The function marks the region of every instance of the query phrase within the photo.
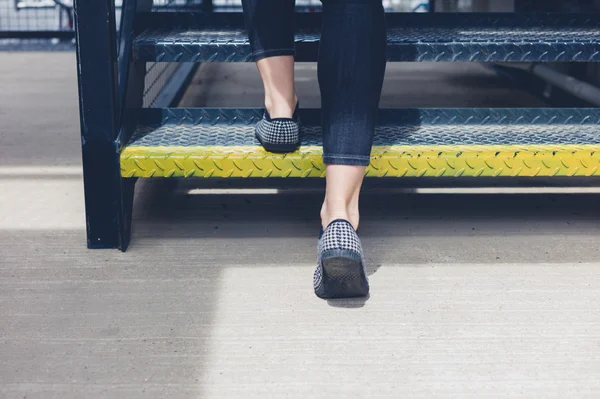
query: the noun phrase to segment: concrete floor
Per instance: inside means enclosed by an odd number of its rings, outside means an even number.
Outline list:
[[[311,290],[322,182],[285,182],[141,181],[137,188],[132,246],[128,252],[86,250],[79,147],[74,54],[4,54],[0,69],[0,261],[0,398],[9,398],[375,398],[596,398],[600,397],[600,273],[598,189],[589,181],[573,182],[571,189],[545,188],[429,189],[431,182],[369,180],[363,197],[361,233],[371,276],[372,294],[368,301],[320,301]],[[471,87],[455,97],[473,102],[501,96]],[[499,103],[526,104],[524,94],[506,90]],[[260,103],[255,87],[242,89],[238,102]],[[397,97],[400,103],[418,91],[414,86]],[[202,88],[193,87],[185,101],[202,96]],[[454,93],[444,86],[425,90]],[[468,84],[473,69],[460,78]],[[232,84],[222,90],[234,93]]]

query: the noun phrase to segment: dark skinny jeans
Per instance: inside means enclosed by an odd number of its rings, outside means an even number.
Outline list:
[[[323,19],[318,61],[318,78],[321,92],[323,141],[323,161],[327,164],[368,166],[386,64],[386,38],[385,15],[381,0],[323,0]],[[243,0],[244,13],[254,61],[275,56],[294,56],[294,22],[295,0]]]

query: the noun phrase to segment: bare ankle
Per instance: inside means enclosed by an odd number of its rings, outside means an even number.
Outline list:
[[[335,220],[341,219],[349,221],[355,229],[358,229],[359,221],[359,213],[357,209],[353,209],[349,204],[329,204],[325,201],[321,209],[321,217],[322,227],[325,228],[332,222]]]
[[[298,99],[295,93],[292,97],[288,98],[265,98],[265,106],[270,116],[274,118],[291,118],[293,115],[295,110],[298,103]]]

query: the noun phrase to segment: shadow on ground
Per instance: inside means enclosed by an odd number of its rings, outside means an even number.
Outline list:
[[[360,235],[367,255],[371,275],[381,264],[410,265],[456,262],[477,263],[595,261],[598,254],[593,243],[600,230],[598,226],[598,195],[593,193],[565,194],[535,193],[535,188],[524,194],[510,194],[510,189],[492,188],[489,193],[467,194],[412,188],[394,181],[372,183],[368,181],[362,195]],[[310,262],[314,255],[319,227],[318,215],[322,199],[323,182],[269,182],[258,188],[241,188],[237,182],[175,181],[141,181],[135,206],[132,250],[145,243],[167,240],[198,240],[198,244],[209,242],[223,246],[219,254],[225,262],[283,264]]]

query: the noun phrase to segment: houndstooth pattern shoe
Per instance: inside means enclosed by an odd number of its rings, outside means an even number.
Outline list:
[[[361,242],[352,225],[346,220],[340,219],[332,222],[321,234],[318,245],[317,268],[314,274],[313,284],[316,295],[321,298],[346,298],[367,296],[369,292],[369,285],[366,272]]]
[[[271,118],[266,109],[262,120],[258,122],[255,132],[257,138],[266,151],[278,153],[284,153],[296,151],[300,144],[299,126],[300,122],[298,116],[298,104],[292,118]]]

